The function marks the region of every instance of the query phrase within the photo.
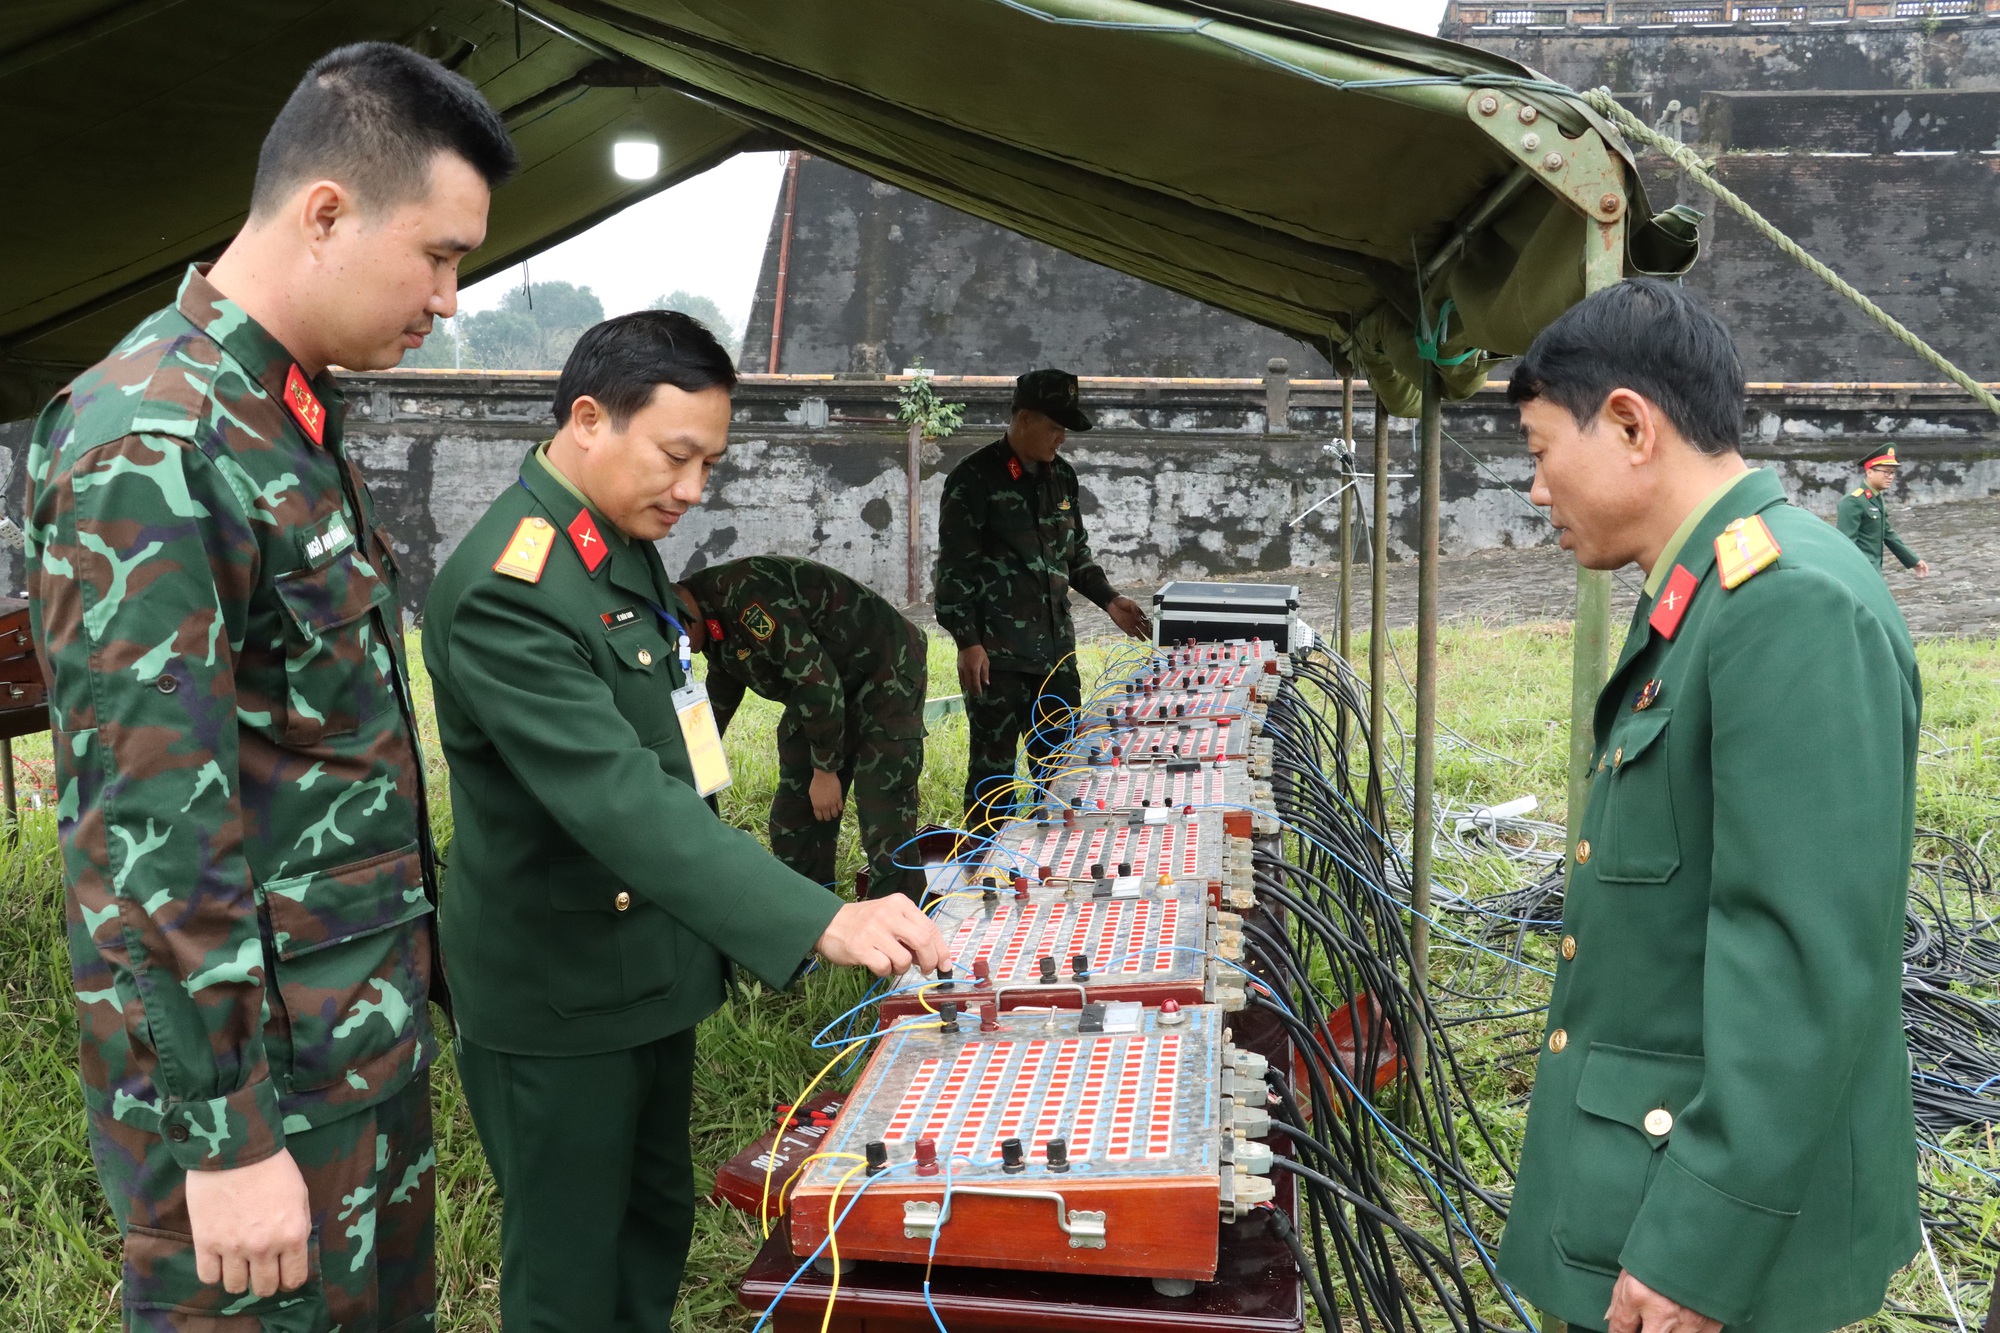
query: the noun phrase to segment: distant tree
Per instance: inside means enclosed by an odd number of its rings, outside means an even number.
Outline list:
[[[733,360],[740,357],[742,334],[734,328],[717,303],[709,297],[682,290],[677,290],[669,294],[654,299],[647,308],[655,310],[673,310],[689,315],[706,325],[728,352]]]
[[[604,318],[602,303],[590,288],[556,280],[508,290],[499,308],[464,317],[463,337],[469,357],[483,368],[519,370],[559,370],[581,333]]]
[[[440,369],[473,369],[479,366],[479,360],[473,350],[462,343],[457,319],[436,320],[432,331],[419,349],[406,353],[400,365],[405,368]]]

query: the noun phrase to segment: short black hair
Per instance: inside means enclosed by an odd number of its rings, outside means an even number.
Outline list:
[[[1566,409],[1580,427],[1592,422],[1614,388],[1629,388],[1656,404],[1691,446],[1706,455],[1721,455],[1739,450],[1744,420],[1745,376],[1729,330],[1698,296],[1682,286],[1653,278],[1632,278],[1588,296],[1545,327],[1512,372],[1507,397],[1514,404],[1543,398]]]
[[[733,390],[739,378],[729,355],[706,325],[684,312],[647,309],[606,320],[585,331],[570,351],[558,381],[553,413],[558,424],[567,424],[575,399],[588,395],[607,410],[614,428],[620,430],[646,405],[661,382],[690,393],[717,387]]]
[[[316,60],[281,109],[260,150],[250,209],[252,217],[264,216],[306,181],[332,178],[353,190],[359,204],[370,211],[423,198],[428,192],[431,163],[439,151],[453,152],[480,173],[490,190],[510,178],[518,165],[517,152],[500,117],[472,82],[413,50],[388,42],[362,42],[341,47]]]

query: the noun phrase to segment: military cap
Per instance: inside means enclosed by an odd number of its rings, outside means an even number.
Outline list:
[[[1018,377],[1012,403],[1012,410],[1030,409],[1047,415],[1069,430],[1083,432],[1092,430],[1092,423],[1079,407],[1079,383],[1076,375],[1057,369],[1037,369]]]
[[[1875,468],[1899,468],[1900,464],[1895,452],[1895,447],[1891,445],[1866,457],[1861,464],[1864,471]]]

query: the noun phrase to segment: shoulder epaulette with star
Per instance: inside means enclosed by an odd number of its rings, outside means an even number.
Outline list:
[[[1753,515],[1730,523],[1714,541],[1720,581],[1725,590],[1732,590],[1777,561],[1782,550],[1761,517]]]
[[[1854,490],[1849,494],[1855,498],[1866,498],[1868,494],[1868,490],[1865,486]]]
[[[538,583],[553,545],[553,525],[539,517],[532,516],[521,520],[507,546],[492,568],[497,572],[529,583]]]

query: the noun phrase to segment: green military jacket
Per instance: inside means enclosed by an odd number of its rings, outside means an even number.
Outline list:
[[[1889,1278],[1919,1247],[1914,1120],[1900,994],[1921,690],[1909,635],[1884,583],[1826,523],[1788,504],[1773,473],[1743,477],[1698,524],[1677,558],[1694,585],[1673,577],[1638,607],[1619,663],[1596,704],[1593,784],[1565,906],[1559,962],[1499,1270],[1525,1299],[1581,1327],[1600,1329],[1619,1270],[1724,1325],[1764,1333],[1822,1333],[1878,1310]],[[1726,591],[1719,581],[1715,540],[1748,515],[1760,515],[1783,551],[1776,563]]]
[[[748,689],[785,705],[780,734],[797,734],[806,741],[814,768],[837,773],[855,740],[868,736],[903,739],[922,737],[927,665],[924,635],[883,598],[838,570],[797,557],[762,555],[711,566],[688,574],[680,581],[700,605],[708,633],[706,682],[720,725],[725,727]]]
[[[721,1005],[725,957],[777,988],[788,985],[841,904],[837,897],[778,863],[752,835],[723,824],[697,794],[671,694],[686,682],[677,657],[678,633],[658,611],[678,604],[652,544],[628,541],[576,497],[532,451],[516,484],[501,495],[440,569],[428,599],[422,654],[433,679],[441,742],[450,764],[455,829],[439,922],[463,1035],[490,1049],[529,1055],[593,1054],[644,1044],[691,1026]],[[525,520],[541,520],[552,545],[531,581],[496,571]]]
[[[1029,470],[1004,438],[966,457],[947,477],[939,516],[939,553],[935,576],[934,600],[936,619],[961,648],[982,645],[996,670],[1049,671],[1075,649],[1075,635],[1067,595],[1072,587],[1102,608],[1118,595],[1092,554],[1084,526],[1076,473],[1059,455],[1050,466]]]
[[[342,441],[343,401],[331,375],[307,380],[285,349],[192,269],[172,306],[153,314],[53,400],[38,422],[29,452],[27,566],[35,640],[49,684],[69,945],[80,1020],[82,1084],[90,1107],[164,1139],[186,1169],[245,1166],[276,1153],[286,1138],[382,1101],[422,1074],[435,1052],[426,1003],[433,977],[428,831],[390,547]]]
[[[1886,495],[1875,493],[1871,487],[1864,485],[1843,496],[1837,510],[1836,525],[1841,534],[1849,538],[1871,565],[1879,570],[1885,548],[1893,553],[1904,568],[1915,568],[1920,559],[1896,533],[1889,518]]]

